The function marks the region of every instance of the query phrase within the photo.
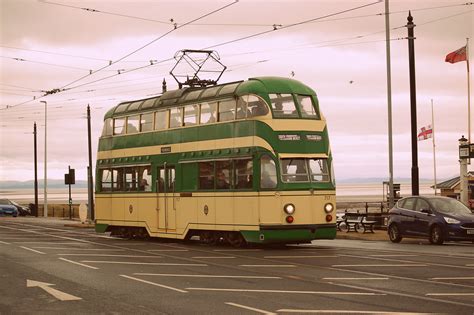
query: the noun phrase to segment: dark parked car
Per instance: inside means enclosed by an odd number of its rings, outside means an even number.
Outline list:
[[[17,215],[23,216],[30,215],[31,215],[30,209],[28,207],[22,206],[15,202],[8,199],[0,199],[0,206],[10,206],[14,207],[17,211]]]
[[[398,201],[394,207],[389,211],[388,232],[389,237],[392,242],[397,243],[401,241],[403,237],[419,237],[428,238],[432,244],[441,244],[445,241],[456,241],[461,240],[474,242],[474,215],[470,209],[456,199],[446,197],[434,196],[415,196],[411,197],[406,197]]]
[[[0,204],[0,216],[3,216],[10,215],[14,217],[17,217],[18,215],[18,211],[15,206],[10,205]]]

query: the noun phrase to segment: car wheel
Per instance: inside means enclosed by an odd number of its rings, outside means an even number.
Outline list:
[[[439,245],[443,244],[444,240],[443,232],[440,226],[436,225],[434,225],[431,229],[429,239],[430,243],[434,244]]]
[[[400,231],[397,225],[395,224],[393,224],[389,226],[388,233],[390,241],[394,243],[399,243],[402,239],[402,235],[401,237]]]

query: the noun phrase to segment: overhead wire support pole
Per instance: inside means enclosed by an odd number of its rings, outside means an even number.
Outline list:
[[[45,133],[44,154],[44,208],[43,213],[44,211],[44,217],[48,217],[48,211],[47,190],[47,102],[45,101],[40,101],[40,102],[45,104]]]
[[[34,174],[35,178],[34,183],[35,209],[34,213],[35,217],[38,217],[38,190],[37,161],[37,126],[35,121],[34,123]]]
[[[410,10],[407,19],[408,39],[409,61],[410,92],[411,124],[411,132],[412,154],[412,166],[411,170],[412,180],[411,184],[412,186],[412,195],[417,196],[419,195],[419,179],[418,160],[417,127],[417,119],[416,96],[416,83],[415,68],[414,29],[415,25],[412,18]]]
[[[389,0],[385,0],[385,23],[386,45],[387,86],[387,95],[388,117],[388,140],[389,148],[388,146],[389,166],[389,202],[388,206],[390,210],[394,206],[393,173],[393,148],[392,125],[392,106],[391,83],[391,61],[390,38],[390,31],[389,4]]]
[[[89,162],[88,171],[88,204],[90,216],[90,220],[94,223],[95,217],[94,208],[93,187],[92,163],[91,139],[91,124],[90,107],[88,103],[87,110],[87,119],[88,141],[88,158]]]

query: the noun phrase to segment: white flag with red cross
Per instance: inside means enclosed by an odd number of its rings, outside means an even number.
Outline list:
[[[427,127],[423,127],[422,126],[421,131],[418,135],[418,141],[422,141],[428,139],[428,138],[432,138],[433,132],[432,126],[430,125],[425,126]]]

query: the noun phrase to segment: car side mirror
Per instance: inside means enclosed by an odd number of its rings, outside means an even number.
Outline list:
[[[421,209],[422,214],[423,213],[430,214],[434,213],[429,209]]]

